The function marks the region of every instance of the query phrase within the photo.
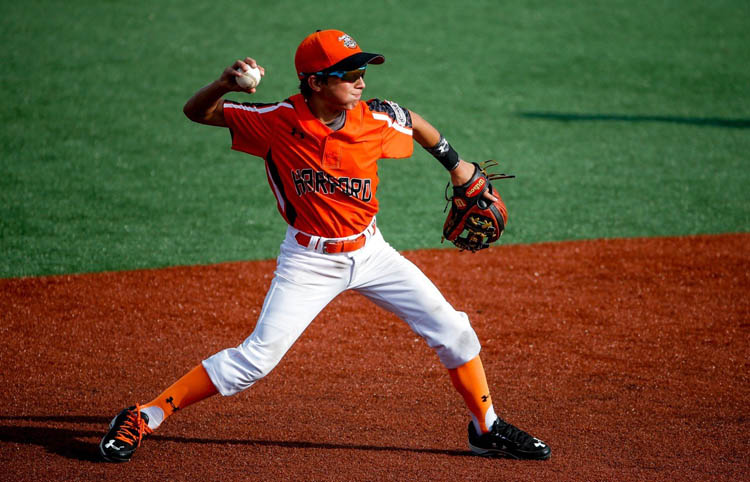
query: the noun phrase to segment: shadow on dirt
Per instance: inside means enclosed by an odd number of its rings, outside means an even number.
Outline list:
[[[14,443],[28,445],[39,445],[49,452],[71,459],[93,462],[101,462],[98,451],[98,440],[103,434],[110,419],[105,417],[81,416],[32,416],[28,417],[0,416],[0,421],[21,422],[58,422],[101,425],[100,429],[95,430],[91,429],[25,425],[0,425],[0,443]],[[473,456],[467,451],[386,446],[322,443],[299,441],[283,441],[240,439],[213,439],[153,435],[148,438],[155,441],[170,441],[188,444],[213,444],[240,445],[266,447],[276,447],[292,449],[338,449],[383,452],[401,452],[419,454],[435,454],[453,456]],[[97,441],[93,443],[88,439],[95,437]]]

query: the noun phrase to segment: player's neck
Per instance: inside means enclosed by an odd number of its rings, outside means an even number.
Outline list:
[[[333,106],[318,97],[314,95],[306,99],[307,104],[312,114],[322,122],[327,125],[332,123],[339,119],[342,114],[345,110],[338,106]]]

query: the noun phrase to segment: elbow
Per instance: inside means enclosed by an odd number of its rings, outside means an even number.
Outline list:
[[[194,109],[191,108],[190,103],[191,102],[187,102],[183,108],[183,112],[186,117],[190,120],[196,122],[198,122],[196,114]]]
[[[226,127],[223,116],[223,111],[215,106],[207,109],[202,108],[191,99],[184,105],[183,110],[184,115],[191,121],[201,124]]]
[[[188,119],[196,123],[207,125],[224,126],[223,117],[219,116],[215,111],[205,111],[197,109],[188,102],[183,108],[183,112]]]

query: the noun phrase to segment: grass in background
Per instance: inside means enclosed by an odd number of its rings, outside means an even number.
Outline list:
[[[0,277],[126,269],[274,257],[285,228],[268,187],[261,160],[230,151],[227,131],[192,124],[180,113],[185,100],[235,59],[253,55],[268,71],[255,99],[234,93],[236,100],[275,101],[297,91],[292,59],[299,40],[316,28],[340,28],[352,34],[365,49],[385,54],[388,62],[369,70],[367,96],[392,99],[422,114],[439,128],[466,159],[499,159],[502,169],[518,177],[498,184],[512,216],[503,243],[517,243],[586,238],[670,235],[747,231],[750,224],[750,130],[750,37],[746,28],[750,5],[743,1],[609,1],[605,2],[477,1],[465,6],[442,0],[427,2],[281,2],[174,2],[2,2],[0,9],[2,125],[0,151]],[[382,160],[379,225],[397,249],[439,247],[447,173],[419,148],[410,161]]]

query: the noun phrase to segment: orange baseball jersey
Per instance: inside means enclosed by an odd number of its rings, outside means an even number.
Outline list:
[[[411,117],[409,111],[392,102],[378,100],[360,101],[354,109],[346,111],[346,122],[340,130],[334,131],[314,117],[300,93],[284,101],[270,104],[223,102],[224,116],[232,136],[232,148],[264,159],[269,183],[277,201],[279,211],[290,226],[309,234],[329,238],[346,237],[360,233],[366,229],[379,209],[376,194],[378,184],[377,161],[382,158],[404,158],[412,155],[413,149]]]

